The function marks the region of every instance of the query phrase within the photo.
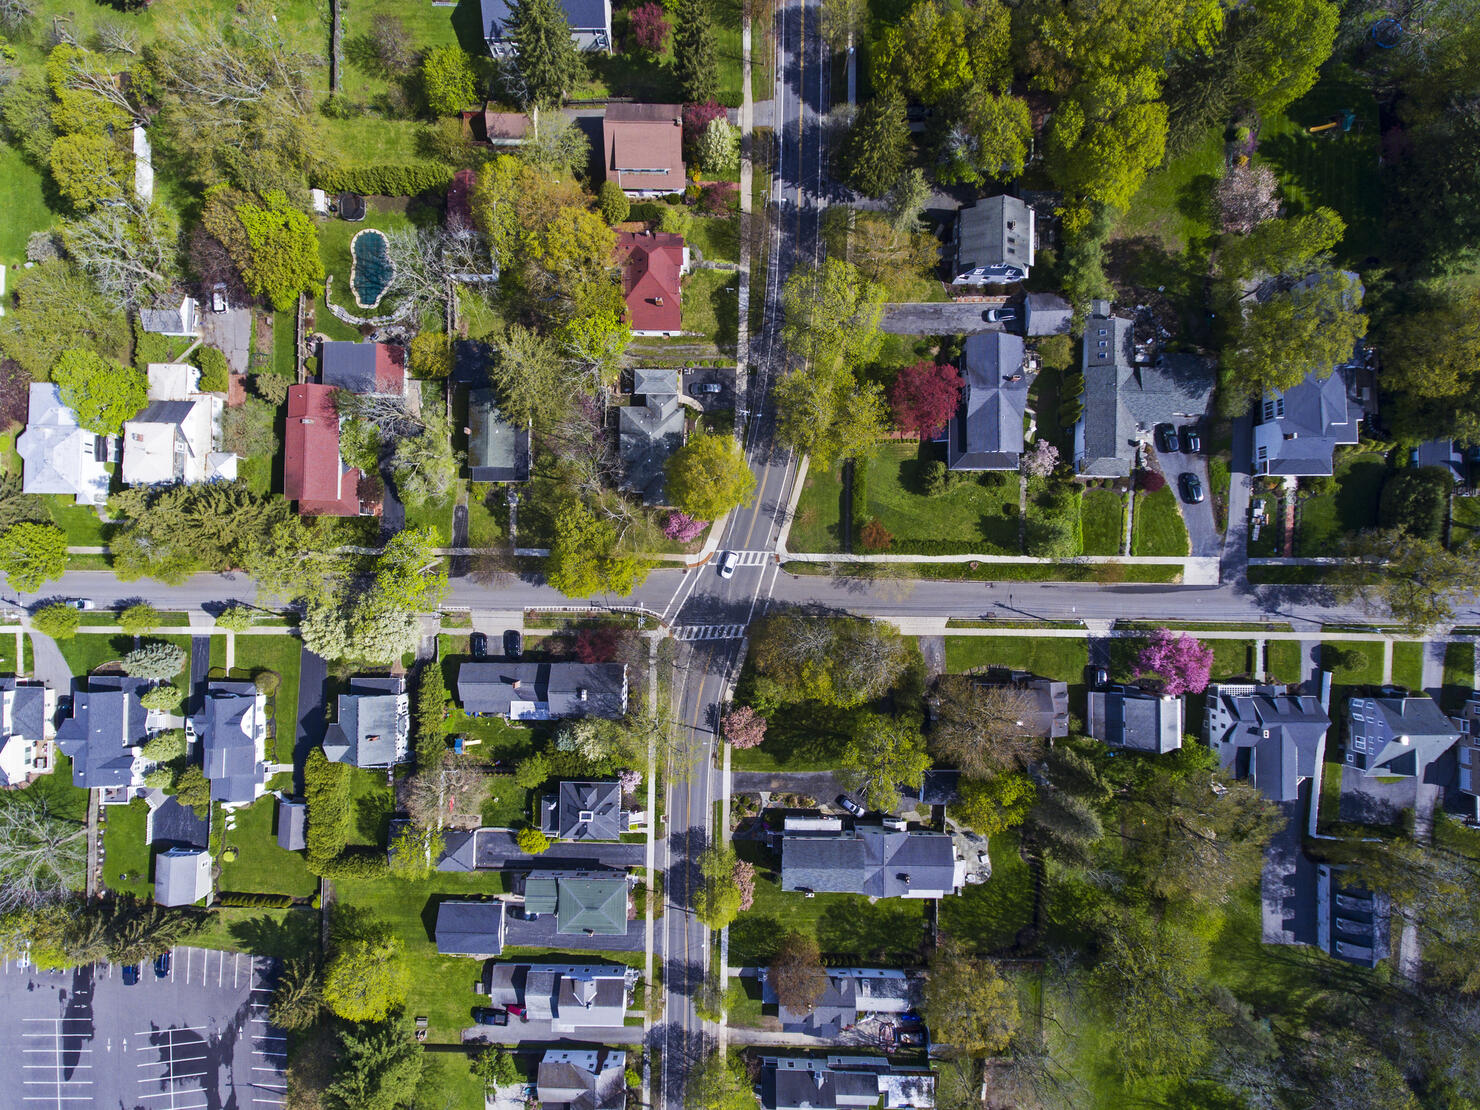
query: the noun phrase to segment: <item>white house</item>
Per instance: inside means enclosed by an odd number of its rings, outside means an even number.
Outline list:
[[[149,406],[124,425],[122,479],[128,485],[147,485],[174,482],[191,484],[215,480],[233,480],[236,476],[236,456],[214,450],[220,434],[220,420],[225,401],[218,395],[198,392],[199,372],[195,367],[178,363],[149,364]]]
[[[140,309],[140,321],[146,332],[174,337],[196,337],[199,333],[198,304],[193,298],[185,296],[178,307],[159,309]]]
[[[22,491],[28,494],[61,494],[73,496],[78,504],[99,506],[106,503],[110,478],[105,465],[109,459],[110,438],[79,427],[75,412],[61,403],[59,386],[52,383],[32,383],[30,387],[27,425],[16,441],[16,448],[22,459],[23,480]]]

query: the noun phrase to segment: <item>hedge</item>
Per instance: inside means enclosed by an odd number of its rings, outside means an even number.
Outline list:
[[[377,878],[389,874],[389,863],[384,849],[351,849],[331,859],[309,859],[308,864],[310,870],[325,878]]]
[[[869,458],[854,459],[852,479],[850,490],[852,534],[849,538],[850,543],[849,550],[857,543],[867,511],[867,472]]]
[[[294,901],[293,897],[283,894],[226,892],[218,895],[214,905],[225,907],[259,907],[282,908],[290,907]]]
[[[429,191],[445,191],[452,181],[454,170],[444,164],[421,162],[422,163],[388,164],[337,168],[323,171],[313,183],[318,187],[331,192],[351,192],[363,195],[396,196],[410,196]]]
[[[327,760],[321,748],[313,748],[305,763],[304,776],[307,822],[305,832],[307,854],[311,868],[318,862],[330,861],[343,851],[349,835],[351,819],[351,796],[348,765]]]

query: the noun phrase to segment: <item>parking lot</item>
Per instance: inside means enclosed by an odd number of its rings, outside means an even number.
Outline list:
[[[0,965],[0,1053],[19,1064],[20,1081],[0,1103],[18,1110],[89,1110],[94,1106],[134,1110],[264,1110],[284,1104],[286,1041],[266,1020],[276,962],[266,958],[183,947],[174,950],[168,975],[157,977],[153,965],[142,965],[137,984],[125,985],[120,966],[101,964],[64,972],[39,971],[10,960]]]

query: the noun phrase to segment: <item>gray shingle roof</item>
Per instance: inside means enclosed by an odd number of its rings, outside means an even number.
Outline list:
[[[626,1053],[620,1050],[600,1049],[548,1049],[542,1056],[537,1070],[536,1093],[543,1108],[551,1110],[621,1110],[625,1102],[625,1081]]]
[[[1445,715],[1430,696],[1353,698],[1348,702],[1349,734],[1347,749],[1351,765],[1371,776],[1409,776],[1422,778],[1424,771],[1459,740],[1459,732],[1453,721]]]
[[[554,798],[547,798],[545,813],[545,832],[562,840],[618,841],[624,829],[621,788],[618,782],[584,782],[562,781]]]
[[[47,688],[44,684],[19,680],[12,676],[0,677],[0,691],[10,692],[9,730],[6,737],[19,736],[26,741],[39,742],[45,738]]]
[[[1213,685],[1205,691],[1204,740],[1219,754],[1221,765],[1238,779],[1250,779],[1270,800],[1282,802],[1298,800],[1300,780],[1311,777],[1323,758],[1325,739],[1331,720],[1315,696],[1291,696],[1278,686]]]
[[[832,1037],[854,1025],[866,1014],[899,1014],[911,1009],[918,1003],[917,982],[904,971],[889,969],[829,968],[823,992],[810,1013],[800,1013],[779,1005],[778,1015],[784,1030],[807,1032]],[[763,971],[762,1003],[777,1006],[778,1000],[767,975]]]
[[[61,723],[56,734],[58,745],[72,760],[74,785],[90,789],[129,785],[134,763],[133,748],[142,745],[148,738],[146,727],[147,713],[138,699],[149,683],[142,679],[119,676],[95,676],[89,678],[87,688],[75,694],[72,716]]]
[[[259,715],[255,683],[245,681],[213,681],[208,683],[202,710],[195,719],[195,726],[202,743],[203,769],[211,784],[211,799],[228,804],[246,804],[254,800],[266,778],[266,761],[260,757],[256,732],[265,729],[265,721]]]
[[[1024,298],[1024,321],[1026,334],[1031,337],[1070,333],[1073,314],[1072,306],[1060,296],[1050,293],[1027,293]]]
[[[435,929],[435,941],[439,954],[482,957],[495,956],[502,952],[504,934],[505,904],[501,901],[444,901],[438,905]]]
[[[605,29],[609,23],[609,0],[561,0],[560,4],[573,33]],[[480,0],[480,6],[484,37],[491,43],[508,42],[511,33],[512,5],[510,0]]]
[[[841,1110],[845,1107],[865,1108],[881,1105],[896,1110],[927,1110],[934,1106],[935,1076],[927,1069],[894,1066],[886,1057],[846,1056],[829,1055],[825,1058],[792,1056],[763,1057],[760,1090],[761,1104],[768,1110]]]
[[[898,831],[875,826],[859,826],[831,836],[782,837],[782,890],[855,893],[876,897],[930,897],[936,892],[952,892],[957,888],[955,851],[950,835],[920,831]]]
[[[457,698],[467,712],[527,719],[557,719],[581,717],[618,718],[627,712],[626,666],[620,664],[539,663],[465,663],[460,666],[457,681]]]
[[[338,720],[327,728],[323,746],[325,754],[332,761],[348,763],[363,768],[389,767],[409,758],[409,703],[403,678],[350,678],[348,692],[338,697]]]
[[[370,341],[324,341],[321,346],[321,380],[323,384],[361,394],[372,394],[376,392],[376,372],[377,344]]]
[[[976,282],[1013,282],[1025,279],[1034,259],[1033,211],[1022,199],[1005,195],[987,198],[960,210],[957,223],[956,280]]]
[[[210,893],[212,860],[208,852],[197,849],[173,848],[155,857],[155,901],[162,906],[171,907],[192,905]]]
[[[1330,476],[1334,471],[1334,452],[1337,446],[1358,443],[1361,407],[1351,396],[1351,370],[1340,367],[1324,375],[1312,373],[1292,389],[1267,396],[1254,407],[1253,448],[1255,473],[1285,476]]]
[[[628,928],[628,883],[625,873],[578,870],[550,870],[530,873],[524,881],[525,905],[527,911],[556,915],[556,933],[577,936],[587,933],[606,936],[625,936]]]
[[[1183,699],[1156,695],[1131,686],[1102,691],[1090,691],[1087,696],[1088,731],[1090,736],[1112,746],[1161,754],[1180,748],[1183,731]]]
[[[618,445],[624,471],[623,487],[642,496],[646,504],[662,504],[666,489],[665,465],[669,457],[683,445],[686,415],[675,394],[648,393],[643,405],[629,405],[618,408]]]
[[[485,985],[493,1006],[525,1006],[529,1019],[554,1021],[561,1030],[620,1028],[624,1025],[629,976],[635,981],[638,973],[622,965],[602,964],[558,964],[494,963],[487,969]]]
[[[70,495],[92,505],[106,502],[110,480],[106,467],[107,440],[79,427],[75,412],[61,403],[59,386],[49,382],[30,384],[26,427],[17,438],[15,446],[22,459],[23,493]]]
[[[306,803],[302,801],[282,800],[278,804],[278,815],[277,842],[281,848],[291,851],[297,851],[306,849]]]
[[[528,428],[517,428],[504,419],[498,411],[496,395],[491,388],[471,390],[468,397],[468,463],[471,480],[482,482],[521,482],[530,479],[530,441]]]
[[[957,412],[950,420],[947,438],[947,463],[952,470],[1016,470],[1023,447],[1024,421],[1029,385],[1027,374],[1023,371],[1024,345],[1022,338],[1001,331],[969,335],[964,346],[961,369],[964,386]]]

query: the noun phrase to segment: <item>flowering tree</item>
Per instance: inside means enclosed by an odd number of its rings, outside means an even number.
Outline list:
[[[683,132],[685,142],[689,144],[696,143],[712,119],[727,118],[727,109],[712,98],[704,102],[685,105],[682,110]]]
[[[954,366],[934,363],[926,359],[900,371],[888,394],[896,426],[905,432],[929,438],[941,433],[956,410],[961,395],[962,385],[960,374]]]
[[[1277,195],[1278,182],[1274,173],[1265,165],[1231,166],[1215,187],[1214,195],[1223,229],[1227,232],[1246,234],[1259,224],[1277,215],[1279,208]]]
[[[754,899],[755,877],[755,868],[753,864],[737,859],[734,866],[734,880],[740,896],[739,910],[744,911],[752,907]]]
[[[583,628],[577,631],[572,646],[573,653],[580,663],[589,664],[609,662],[614,659],[620,640],[620,631],[612,626],[603,625],[592,628]]]
[[[1022,456],[1022,467],[1025,475],[1031,478],[1047,478],[1059,463],[1059,450],[1046,440],[1039,439],[1033,449]]]
[[[737,749],[747,749],[759,746],[764,740],[768,721],[749,706],[741,706],[733,709],[723,718],[722,730],[726,739]]]
[[[629,20],[634,38],[639,46],[653,55],[660,55],[666,46],[670,31],[670,25],[665,16],[662,6],[655,2],[647,2],[630,11]]]
[[[708,521],[697,519],[684,512],[674,510],[669,515],[663,529],[665,537],[671,540],[686,543],[696,539],[708,525]]]
[[[1137,656],[1137,676],[1154,675],[1161,678],[1164,693],[1177,697],[1186,692],[1201,693],[1209,683],[1214,654],[1212,648],[1185,634],[1175,635],[1167,628],[1158,628],[1152,635],[1150,640]]]

